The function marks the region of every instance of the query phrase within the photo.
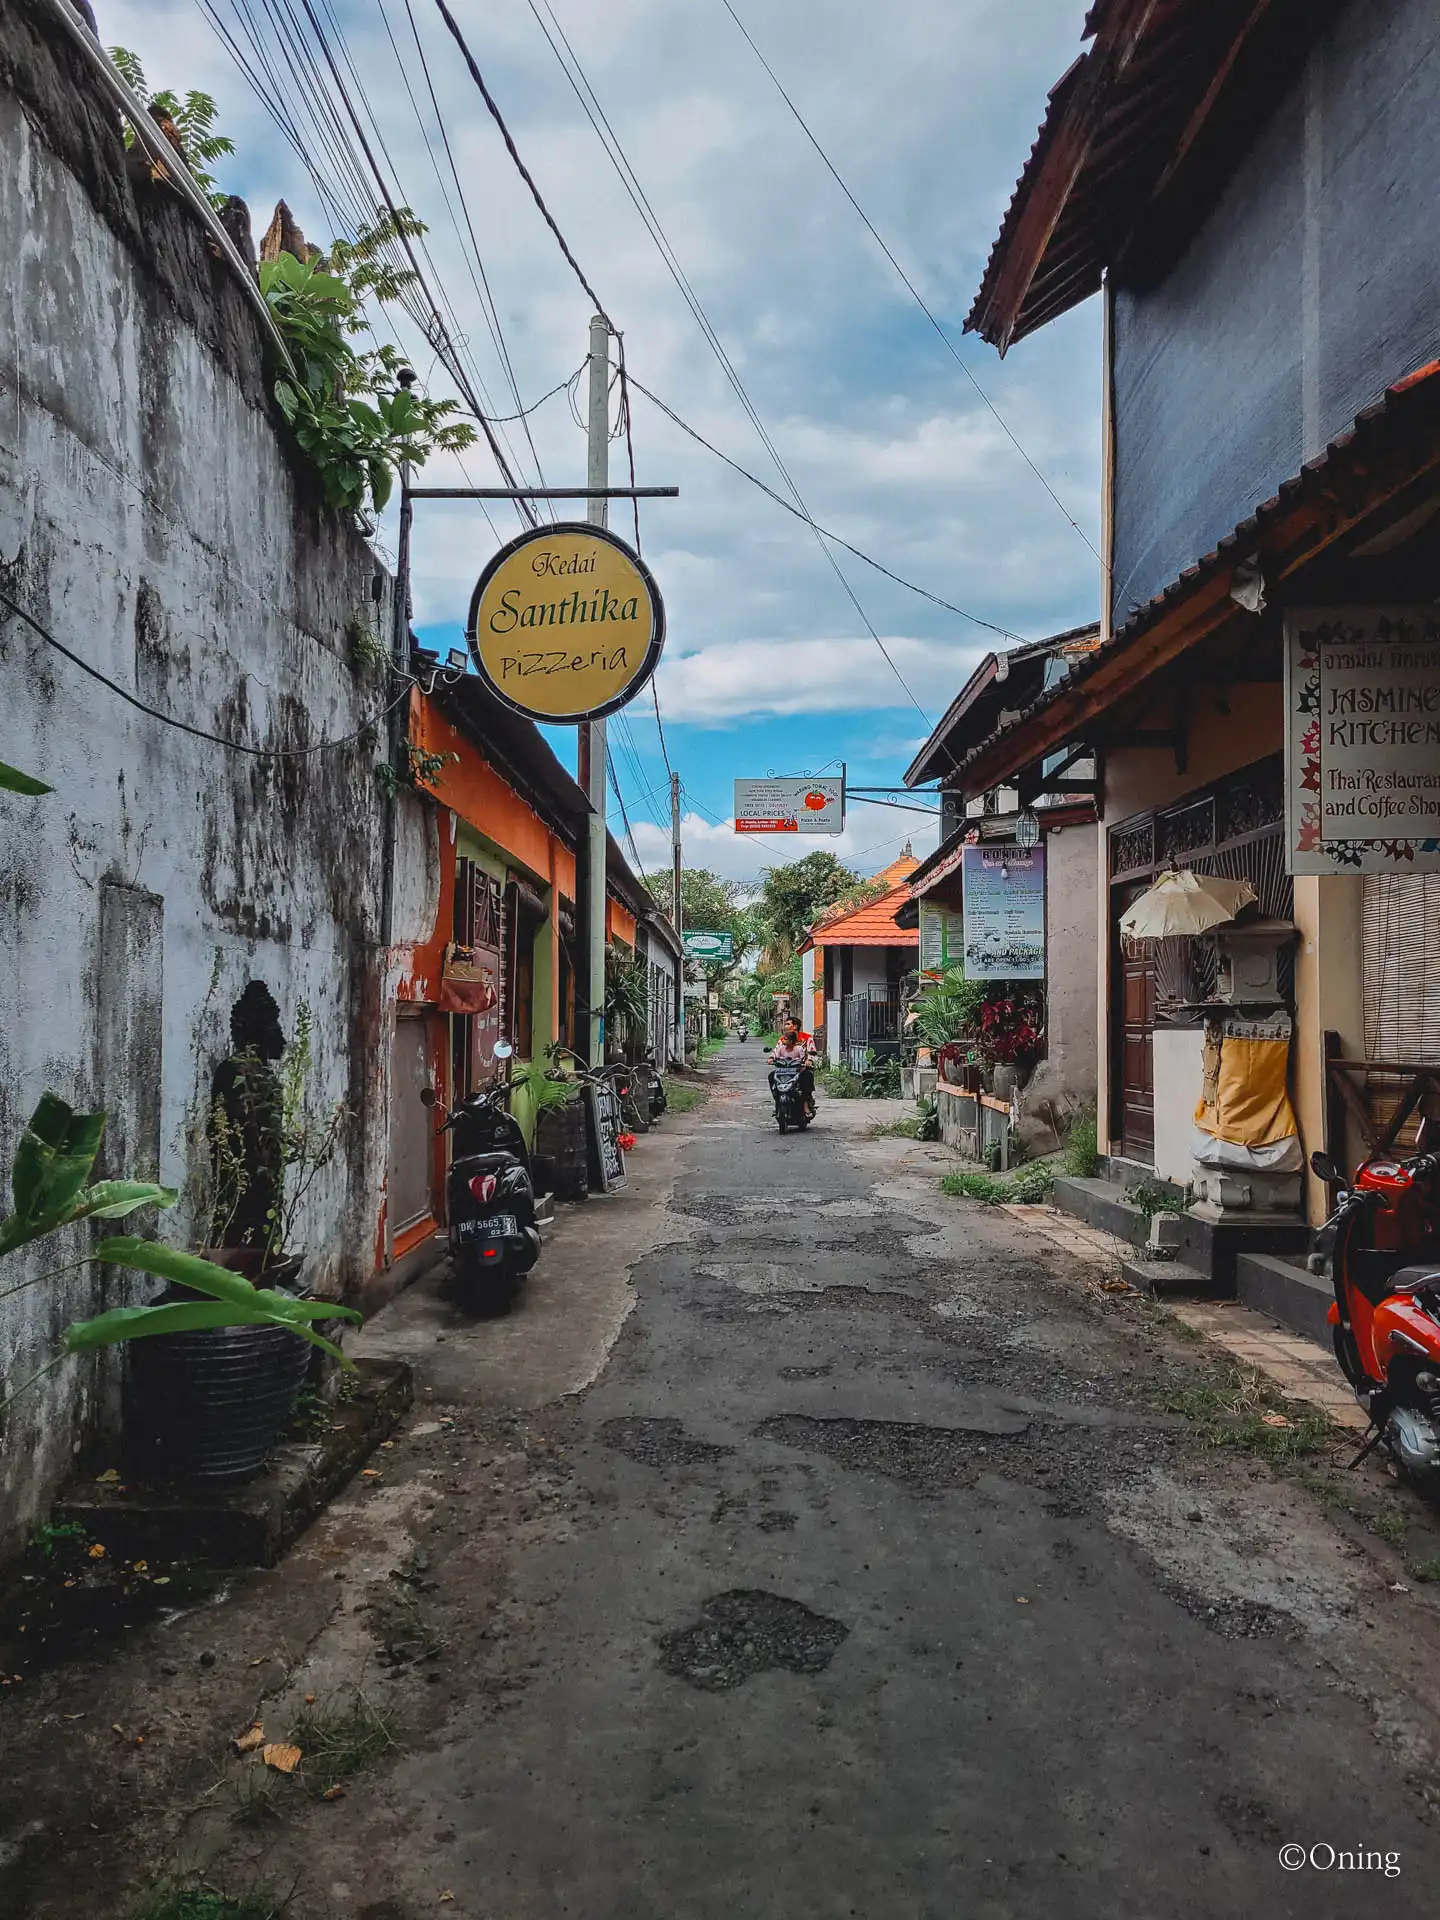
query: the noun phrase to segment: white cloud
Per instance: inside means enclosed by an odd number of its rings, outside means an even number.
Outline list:
[[[815,517],[943,597],[1029,637],[1092,616],[1099,569],[876,250],[721,8],[675,8],[672,0],[552,1],[683,265]],[[858,0],[747,1],[745,20],[976,375],[1066,502],[1091,533],[1098,491],[1098,322],[1093,309],[1048,328],[1002,362],[959,329],[1051,84],[1076,53],[1087,0],[1027,0],[1020,28],[1011,0],[905,0],[898,12]],[[906,703],[809,532],[635,397],[635,434],[640,483],[678,483],[681,498],[643,507],[644,545],[667,599],[672,640],[660,687],[674,715],[735,722],[750,714],[816,713]],[[785,492],[526,8],[467,7],[463,27],[547,200],[624,335],[628,366],[720,447]],[[512,166],[439,19],[427,5],[417,16],[523,401],[529,403],[581,363],[590,309]],[[313,239],[332,228],[306,172],[190,0],[97,0],[103,40],[139,50],[153,85],[209,89],[238,152],[214,171],[250,199],[257,234],[282,192]],[[403,197],[430,223],[427,247],[495,413],[514,412],[514,399],[383,27],[388,17],[403,48],[409,27],[397,0],[334,0]],[[928,712],[941,710],[991,638],[840,554],[842,566]],[[428,503],[416,513],[413,590],[418,625],[463,620],[474,580],[497,542],[519,527],[511,510]],[[574,483],[584,474],[585,438],[559,395],[528,422],[547,479]],[[411,321],[395,312],[387,321],[436,393],[448,383]],[[522,470],[536,467],[522,426],[500,429]],[[496,478],[487,454],[475,449],[463,466],[476,485]],[[434,461],[426,480],[465,483],[456,462]],[[302,115],[311,86],[282,74]]]
[[[949,643],[894,635],[883,639],[884,651],[869,638],[807,638],[719,641],[694,652],[665,656],[658,675],[662,705],[669,720],[714,725],[750,716],[848,712],[908,706],[911,692],[925,711],[944,704],[986,648],[961,649]]]

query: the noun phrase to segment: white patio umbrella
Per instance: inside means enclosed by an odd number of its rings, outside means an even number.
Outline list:
[[[1153,886],[1130,906],[1119,922],[1125,941],[1193,937],[1234,919],[1241,908],[1257,900],[1257,894],[1249,882],[1196,874],[1188,869],[1162,872]]]

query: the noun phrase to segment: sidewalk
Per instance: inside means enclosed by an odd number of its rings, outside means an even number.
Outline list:
[[[1364,1432],[1369,1424],[1329,1352],[1279,1327],[1273,1320],[1235,1301],[1188,1301],[1173,1299],[1166,1305],[1182,1323],[1228,1350],[1238,1361],[1266,1375],[1286,1397],[1315,1406],[1337,1425]],[[1002,1210],[1055,1245],[1106,1271],[1108,1284],[1119,1290],[1121,1261],[1133,1257],[1134,1249],[1119,1239],[1080,1222],[1051,1206],[1007,1205]]]

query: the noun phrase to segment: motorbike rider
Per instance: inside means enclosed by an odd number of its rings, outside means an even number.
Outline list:
[[[771,1054],[772,1062],[798,1064],[801,1068],[798,1082],[800,1093],[812,1118],[816,1111],[813,1064],[815,1056],[812,1037],[801,1029],[798,1022],[792,1016],[786,1018],[781,1034]]]

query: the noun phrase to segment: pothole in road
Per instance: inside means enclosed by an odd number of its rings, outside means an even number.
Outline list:
[[[1031,1423],[1023,1417],[999,1412],[978,1414],[968,1427],[934,1427],[921,1424],[790,1415],[773,1416],[753,1429],[754,1437],[829,1457],[848,1469],[875,1472],[916,1485],[934,1488],[970,1484],[990,1463],[989,1450],[1026,1433]]]
[[[825,1291],[825,1280],[807,1274],[803,1268],[762,1261],[750,1262],[717,1262],[700,1265],[696,1271],[702,1275],[720,1280],[747,1294],[767,1296],[784,1293]]]
[[[734,1449],[727,1445],[705,1442],[688,1433],[680,1420],[670,1417],[623,1416],[607,1420],[599,1430],[601,1440],[608,1447],[639,1463],[662,1468],[712,1462],[732,1454]]]
[[[850,1630],[843,1623],[817,1613],[797,1601],[764,1590],[740,1589],[717,1594],[703,1604],[699,1622],[660,1637],[660,1666],[700,1690],[716,1692],[737,1688],[751,1677],[768,1669],[783,1668],[801,1675],[819,1674],[827,1667]]]
[[[671,1198],[671,1211],[716,1224],[738,1224],[763,1218],[775,1219],[782,1203],[775,1197],[749,1198],[725,1194],[703,1194],[688,1193]],[[795,1210],[819,1205],[826,1197],[818,1191],[787,1190],[783,1194],[783,1214],[793,1217]]]

